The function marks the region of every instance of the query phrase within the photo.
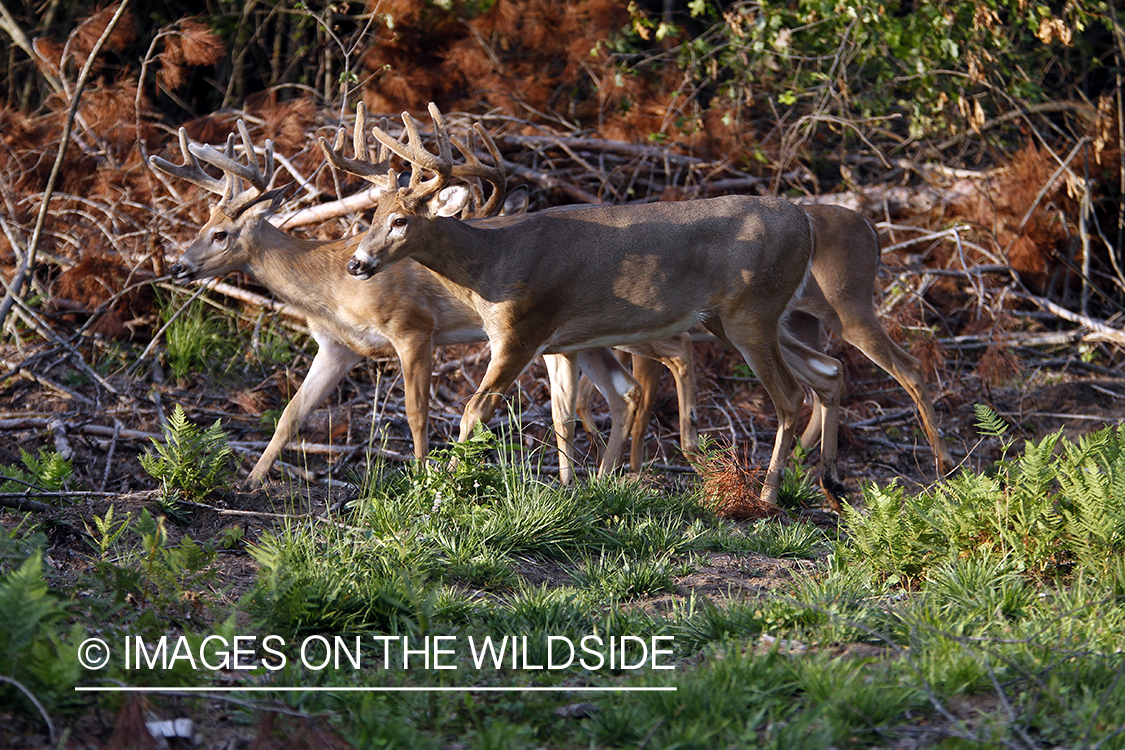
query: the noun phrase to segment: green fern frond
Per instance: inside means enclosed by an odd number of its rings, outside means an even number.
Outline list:
[[[38,485],[50,490],[62,490],[73,474],[73,464],[71,460],[63,457],[59,452],[40,449],[37,456],[20,448],[21,460],[30,472],[35,476]]]
[[[1002,438],[1009,431],[1009,425],[992,409],[988,406],[983,404],[975,404],[974,409],[976,419],[975,423],[979,433],[986,437],[991,437]]]
[[[140,457],[141,466],[153,477],[161,480],[165,487],[194,499],[202,499],[225,483],[229,475],[229,462],[233,454],[219,420],[205,430],[188,421],[182,406],[177,405],[168,422],[163,445],[154,440],[155,453],[149,452]]]

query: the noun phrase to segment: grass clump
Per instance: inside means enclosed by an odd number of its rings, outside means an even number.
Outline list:
[[[623,553],[614,556],[605,554],[585,558],[572,567],[571,578],[573,585],[584,591],[596,602],[624,602],[675,590],[668,558],[648,558],[634,559]]]

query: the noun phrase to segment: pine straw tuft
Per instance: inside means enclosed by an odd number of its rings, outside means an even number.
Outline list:
[[[105,750],[156,750],[160,745],[148,729],[147,724],[148,704],[144,697],[133,694],[128,694],[116,720],[113,732],[105,746]]]
[[[746,456],[740,457],[733,446],[708,452],[699,457],[696,467],[703,479],[704,501],[719,517],[734,520],[757,520],[770,518],[783,514],[781,508],[761,500],[764,472],[760,467],[751,467]]]

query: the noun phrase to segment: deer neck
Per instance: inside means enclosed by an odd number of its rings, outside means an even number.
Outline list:
[[[443,285],[457,298],[475,304],[481,299],[492,299],[501,291],[497,288],[500,275],[492,273],[500,259],[500,243],[490,241],[487,231],[472,226],[461,220],[447,217],[439,217],[434,219],[423,241],[418,243],[418,249],[410,254],[413,259],[435,273]]]
[[[321,318],[330,314],[337,304],[341,289],[349,282],[355,282],[346,274],[346,264],[355,243],[353,238],[328,241],[308,240],[292,236],[263,220],[259,226],[247,260],[242,269],[251,275],[274,295],[311,318]]]

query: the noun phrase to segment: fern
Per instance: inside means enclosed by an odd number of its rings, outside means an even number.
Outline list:
[[[1078,445],[1072,447],[1057,465],[1066,535],[1070,546],[1081,562],[1095,570],[1102,570],[1125,551],[1125,509],[1122,505],[1125,491],[1125,432],[1120,427],[1097,432],[1081,439]]]
[[[216,573],[208,568],[216,554],[213,544],[207,543],[202,546],[186,535],[175,545],[170,545],[164,517],[154,518],[146,507],[131,529],[140,537],[139,571],[142,575],[143,592],[147,599],[167,616],[176,617],[190,613],[202,601],[196,591],[206,587]]]
[[[21,448],[21,460],[27,468],[35,477],[39,485],[50,490],[62,490],[73,475],[73,465],[71,460],[54,451],[40,449],[37,456],[26,451]]]
[[[887,579],[890,584],[908,583],[922,572],[929,545],[924,543],[927,527],[919,507],[906,499],[903,488],[896,483],[883,488],[872,485],[865,488],[864,497],[868,512],[864,514],[849,506],[845,506],[845,517],[849,530],[849,544],[840,549],[841,554],[858,562],[874,565]]]
[[[1003,438],[1007,433],[1009,429],[1009,425],[993,410],[989,406],[982,404],[974,404],[974,410],[976,417],[976,426],[978,430],[983,436],[988,437]]]
[[[66,606],[73,603],[59,599],[49,588],[44,576],[42,550],[36,550],[21,566],[0,578],[0,610],[5,616],[0,618],[0,675],[6,675],[26,688],[49,710],[75,707],[74,687],[83,677],[85,671],[78,659],[77,645],[85,636],[83,626],[77,622],[65,631]],[[23,692],[0,682],[0,704],[10,716],[13,709],[18,717],[20,709],[36,714]],[[88,704],[81,702],[80,709],[88,709]]]
[[[1005,549],[1013,552],[1028,570],[1046,572],[1058,565],[1061,520],[1053,491],[1057,485],[1059,469],[1055,448],[1061,438],[1061,432],[1046,436],[1037,443],[1029,441],[1025,444],[1024,454],[1010,467],[1006,467],[1008,484],[1007,496],[997,514],[997,531],[1004,541]]]
[[[43,577],[42,551],[36,550],[21,566],[0,580],[0,611],[7,613],[0,625],[0,673],[12,675],[20,672],[28,650],[36,638],[42,636],[46,625],[61,617],[63,612],[49,592]]]
[[[100,560],[105,561],[114,545],[128,529],[132,516],[128,515],[123,519],[115,519],[115,506],[111,504],[105,515],[100,518],[96,515],[92,516],[96,531],[90,529],[89,524],[84,524],[92,547],[98,551]]]
[[[164,445],[153,440],[156,453],[148,452],[140,457],[141,465],[149,475],[162,481],[166,491],[178,492],[191,499],[201,500],[227,482],[230,473],[229,460],[233,454],[218,419],[209,429],[204,430],[188,421],[182,407],[177,405],[166,428]]]

